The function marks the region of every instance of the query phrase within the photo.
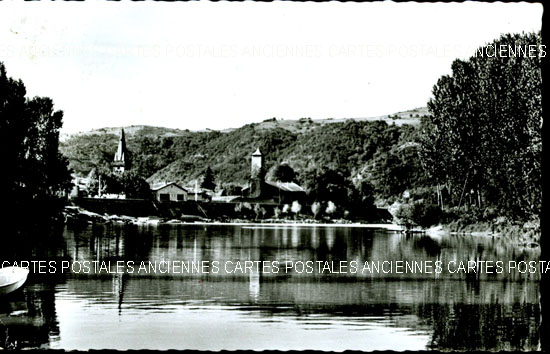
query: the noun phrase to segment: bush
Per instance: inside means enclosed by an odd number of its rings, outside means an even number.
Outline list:
[[[438,205],[426,203],[422,201],[418,201],[411,204],[402,204],[397,211],[396,216],[398,218],[404,223],[418,225],[422,227],[429,227],[440,223],[443,217],[443,213],[441,209]]]

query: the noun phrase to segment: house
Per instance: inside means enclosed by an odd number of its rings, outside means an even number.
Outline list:
[[[184,188],[173,182],[165,184],[155,187],[151,189],[154,195],[156,200],[161,201],[184,201],[189,200],[189,195],[188,191]]]

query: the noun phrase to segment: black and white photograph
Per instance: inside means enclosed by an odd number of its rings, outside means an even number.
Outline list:
[[[460,351],[548,351],[543,281],[550,271],[542,234],[543,67],[548,50],[542,37],[543,4],[464,1],[460,3],[382,2],[202,1],[181,2],[36,2],[0,1],[0,141],[2,146],[0,252],[0,350],[43,349],[79,350],[173,350]]]

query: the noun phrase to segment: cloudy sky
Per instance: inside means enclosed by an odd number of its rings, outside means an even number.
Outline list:
[[[203,1],[183,3],[110,3],[97,1],[84,3],[36,3],[0,2],[0,59],[6,66],[9,75],[24,80],[29,95],[49,96],[65,114],[64,132],[68,133],[102,127],[141,124],[196,130],[235,127],[273,117],[285,119],[367,117],[393,113],[425,105],[438,78],[449,72],[452,60],[471,56],[476,48],[508,32],[537,31],[541,28],[542,6],[538,4],[466,3],[444,4],[390,3],[301,3],[285,2],[263,3],[212,3]]]

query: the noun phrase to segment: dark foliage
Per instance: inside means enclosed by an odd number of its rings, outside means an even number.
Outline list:
[[[476,56],[466,61],[456,60],[452,66],[452,75],[441,77],[433,91],[433,97],[427,105],[432,115],[424,122],[422,140],[422,161],[433,182],[447,187],[450,192],[447,205],[483,208],[496,208],[499,214],[516,219],[527,219],[532,215],[538,215],[542,204],[542,146],[541,133],[542,123],[541,60],[538,56],[532,57]],[[529,33],[503,36],[492,44],[498,49],[501,44],[510,47],[542,44],[540,34]]]
[[[286,163],[282,163],[274,167],[272,172],[268,178],[274,181],[283,182],[294,182],[296,178],[295,170]]]
[[[88,192],[91,197],[100,194],[124,194],[128,198],[150,198],[150,185],[140,176],[138,172],[130,170],[122,173],[113,173],[110,169],[102,168],[91,170],[89,177]]]
[[[207,167],[204,171],[202,177],[201,188],[203,188],[211,190],[215,190],[216,186],[216,185],[214,181],[214,176],[211,168]]]
[[[8,208],[6,216],[8,220],[15,221],[31,215],[33,220],[46,219],[59,215],[62,204],[57,201],[70,189],[70,176],[67,159],[59,153],[59,131],[62,125],[63,112],[52,109],[54,105],[51,99],[44,97],[27,98],[25,86],[21,80],[17,81],[8,77],[4,65],[0,62],[0,140],[3,146],[4,167],[0,176],[0,183],[1,193],[4,203]]]

